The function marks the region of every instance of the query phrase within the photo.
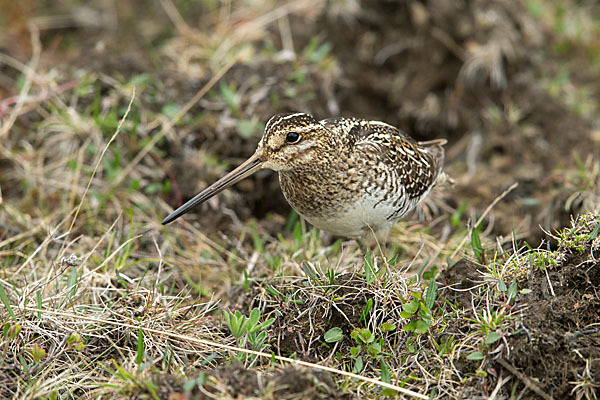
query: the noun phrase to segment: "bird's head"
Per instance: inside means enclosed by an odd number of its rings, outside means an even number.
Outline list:
[[[330,145],[331,132],[312,116],[304,113],[276,114],[267,122],[263,136],[258,145],[256,153],[263,161],[262,167],[278,171],[290,171],[296,168],[300,168],[304,165],[317,162],[322,158],[322,154]]]
[[[255,152],[249,159],[201,192],[164,219],[162,224],[166,224],[178,218],[197,205],[201,204],[230,186],[260,170],[265,168],[283,172],[292,170],[321,160],[323,152],[332,149],[334,145],[332,133],[313,117],[304,113],[275,114],[267,123],[262,137]]]

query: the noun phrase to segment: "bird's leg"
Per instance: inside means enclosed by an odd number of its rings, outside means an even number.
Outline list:
[[[369,249],[369,242],[374,242],[374,252],[378,251],[381,256],[385,259],[385,244],[387,240],[389,229],[384,229],[376,231],[370,230],[368,233],[361,237],[355,239],[359,246],[362,253],[366,254]]]
[[[364,237],[360,238],[355,239],[359,246],[360,250],[363,255],[363,256],[367,254],[368,248],[367,243]]]
[[[385,253],[386,255],[387,251],[387,245],[386,247],[388,237],[389,235],[389,228],[387,229],[381,229],[375,232],[374,235],[375,239],[375,243],[379,252],[384,260],[386,259]]]

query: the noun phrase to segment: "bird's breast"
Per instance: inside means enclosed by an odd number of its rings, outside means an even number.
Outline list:
[[[335,216],[346,204],[354,202],[361,195],[360,182],[354,180],[351,175],[345,173],[329,171],[308,171],[280,172],[279,176],[282,192],[290,205],[305,218]]]
[[[331,172],[326,176],[319,174],[308,174],[280,172],[279,177],[282,190],[287,201],[298,213],[314,226],[334,234],[346,237],[355,238],[362,237],[370,231],[376,231],[387,230],[413,206],[394,174],[372,174],[372,179],[368,179],[363,170],[354,170],[350,168],[335,175]]]

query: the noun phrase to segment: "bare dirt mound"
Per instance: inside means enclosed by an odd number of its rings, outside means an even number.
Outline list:
[[[275,371],[260,371],[253,369],[248,369],[238,362],[208,372],[206,382],[202,390],[196,390],[188,394],[192,398],[202,399],[223,398],[239,399],[244,398],[302,399],[350,399],[354,397],[347,393],[340,392],[331,377],[327,372],[302,369],[291,367]]]
[[[555,238],[559,243],[557,251],[526,248],[502,261],[500,256],[492,265],[482,265],[463,259],[441,275],[440,281],[447,286],[443,289],[444,296],[463,311],[462,317],[450,322],[454,330],[464,335],[482,335],[484,340],[477,345],[487,356],[460,358],[456,364],[461,373],[470,374],[478,370],[485,379],[471,381],[463,387],[462,394],[466,396],[491,390],[496,383],[507,376],[513,379],[501,389],[511,386],[512,393],[527,392],[544,399],[581,398],[593,398],[599,387],[600,355],[600,248],[600,216],[589,214],[572,221],[571,226],[560,231]],[[494,274],[502,268],[513,269],[501,279],[512,283],[512,290],[505,285],[494,302],[489,296],[500,282]],[[477,309],[482,304],[489,308],[487,313]],[[473,361],[483,360],[479,365]]]
[[[524,335],[514,336],[509,340],[511,347],[510,362],[522,372],[536,381],[541,388],[555,398],[566,398],[576,393],[579,397],[582,392],[593,393],[598,390],[600,378],[600,242],[597,237],[600,226],[597,221],[588,216],[580,219],[574,227],[563,230],[562,234],[564,238],[557,253],[559,264],[552,268],[534,270],[524,286],[532,291],[522,299],[532,306],[524,313],[522,321]]]

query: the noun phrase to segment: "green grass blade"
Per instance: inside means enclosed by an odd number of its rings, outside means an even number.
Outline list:
[[[15,322],[17,319],[12,309],[7,295],[5,291],[4,286],[0,285],[0,298],[2,301],[7,310]]]
[[[42,300],[41,291],[39,290],[37,291],[36,292],[36,305],[38,309],[42,309]],[[38,320],[41,320],[41,312],[38,311],[37,316],[38,314]]]
[[[138,329],[137,345],[137,349],[136,362],[139,367],[143,361],[144,355],[144,336],[142,328]]]

